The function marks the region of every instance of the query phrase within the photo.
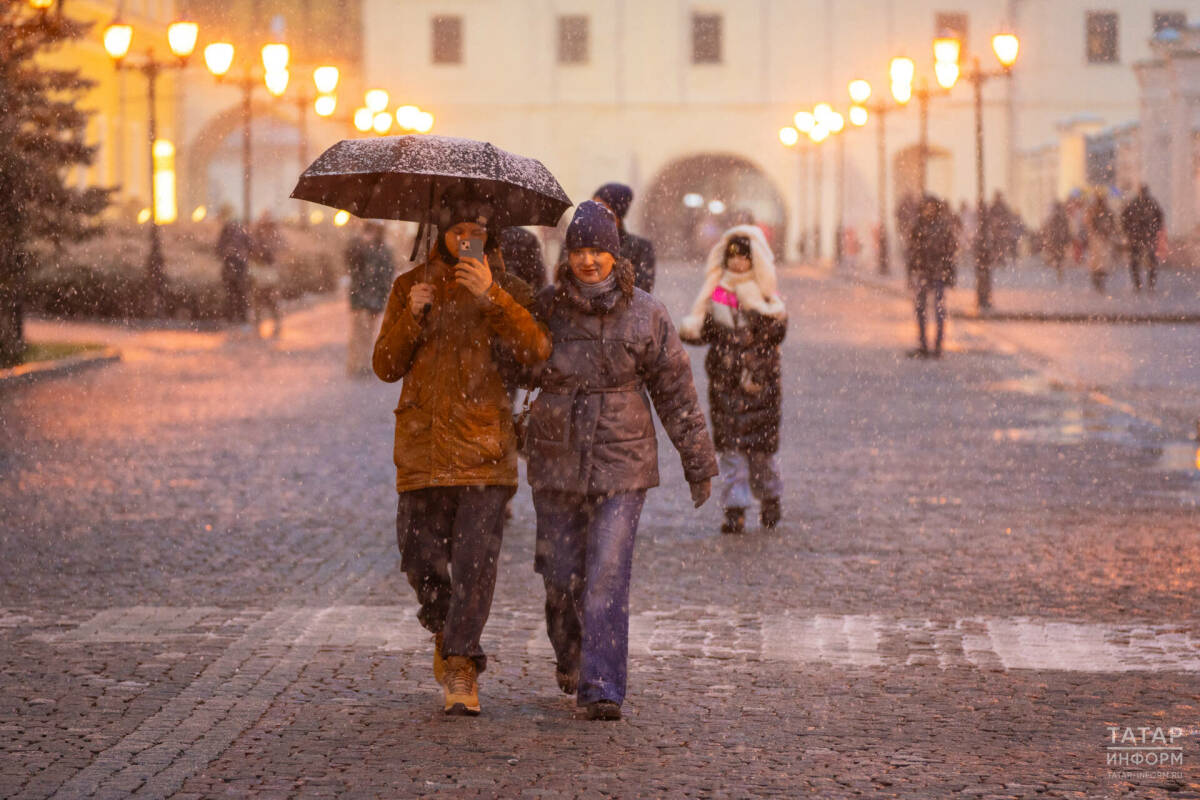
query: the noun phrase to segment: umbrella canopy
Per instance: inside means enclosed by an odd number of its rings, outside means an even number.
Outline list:
[[[304,171],[290,197],[342,209],[363,218],[427,222],[445,198],[490,204],[500,226],[531,225],[554,226],[572,203],[554,176],[538,160],[509,153],[487,142],[434,135],[406,135],[400,136],[342,140],[328,149]]]

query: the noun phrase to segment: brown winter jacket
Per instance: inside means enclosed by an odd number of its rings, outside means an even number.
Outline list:
[[[373,356],[373,369],[379,378],[387,382],[405,379],[396,413],[394,456],[398,492],[434,487],[481,485],[517,486],[517,456],[510,400],[497,363],[497,344],[522,364],[533,365],[548,358],[552,346],[547,330],[526,310],[532,299],[528,286],[497,269],[491,289],[480,299],[454,282],[454,268],[435,257],[427,277],[424,265],[400,275],[393,284]],[[423,322],[414,318],[408,307],[410,287],[422,281],[434,285],[435,299]]]
[[[594,494],[647,489],[659,485],[658,452],[652,405],[682,460],[686,480],[693,484],[718,475],[716,456],[696,394],[689,361],[665,307],[651,295],[633,287],[633,266],[624,258],[616,265],[620,286],[591,302],[582,296],[565,268],[560,268],[556,284],[540,292],[534,305],[535,315],[549,326],[554,343],[553,354],[537,371],[535,382],[541,390],[533,405],[529,423],[529,481],[532,489]]]

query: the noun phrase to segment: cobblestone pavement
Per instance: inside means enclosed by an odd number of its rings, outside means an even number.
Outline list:
[[[429,666],[430,650],[394,554],[391,424],[396,387],[342,377],[345,316],[339,302],[293,314],[278,343],[215,334],[140,336],[119,365],[0,394],[0,797],[465,797],[793,797],[1200,797],[1200,544],[1197,471],[1163,459],[1172,438],[1142,416],[1049,380],[1019,350],[991,337],[986,326],[953,326],[948,356],[939,362],[909,361],[911,324],[905,303],[886,293],[792,273],[782,279],[794,316],[785,356],[785,522],[774,532],[721,537],[715,504],[692,512],[677,461],[664,449],[664,484],[648,500],[636,556],[631,627],[631,685],[623,722],[579,722],[554,684],[532,563],[533,516],[527,488],[517,495],[486,645],[493,657],[482,679],[483,716],[445,719]],[[677,267],[663,277],[662,294],[677,315],[691,299],[693,277]]]

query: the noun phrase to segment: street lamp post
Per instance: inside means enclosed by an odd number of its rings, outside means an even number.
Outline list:
[[[1001,33],[992,37],[992,47],[1001,68],[995,71],[984,71],[977,56],[972,61],[972,70],[964,77],[973,85],[976,189],[976,228],[973,251],[976,280],[976,300],[979,311],[991,308],[991,272],[984,250],[987,246],[984,234],[984,227],[987,222],[985,207],[986,192],[985,179],[983,109],[983,85],[994,77],[1012,78],[1012,72],[1019,50],[1019,40],[1015,34]]]
[[[288,45],[280,43],[268,43],[262,47],[261,54],[264,71],[261,85],[253,76],[252,65],[246,64],[243,76],[236,80],[236,86],[241,89],[242,131],[242,168],[243,172],[242,191],[243,221],[248,227],[252,221],[253,154],[252,149],[253,90],[263,84],[273,97],[280,97],[285,92],[289,81],[288,64],[290,53]],[[218,82],[224,82],[234,60],[235,50],[232,44],[221,42],[208,45],[204,52],[206,64]]]
[[[107,27],[103,35],[105,49],[113,60],[116,70],[133,69],[141,72],[147,81],[149,178],[150,190],[149,248],[146,264],[146,274],[151,310],[159,311],[163,305],[166,287],[164,258],[162,248],[155,168],[155,145],[158,139],[156,102],[157,96],[157,81],[162,71],[186,68],[188,59],[194,50],[198,34],[198,26],[194,22],[178,21],[168,26],[168,44],[174,58],[163,60],[156,58],[152,47],[148,48],[142,60],[135,64],[126,60],[132,43],[132,26],[116,20]]]
[[[884,101],[868,104],[873,89],[867,81],[859,79],[851,82],[849,86],[849,94],[854,105],[851,110],[851,121],[858,127],[865,125],[871,115],[878,116],[877,139],[877,176],[878,222],[877,241],[878,269],[879,275],[887,275],[890,270],[889,243],[887,232],[888,206],[887,199],[887,177],[888,173],[886,135],[886,118],[889,112],[903,106],[910,98],[893,78],[893,92],[897,99],[897,105],[891,105]]]

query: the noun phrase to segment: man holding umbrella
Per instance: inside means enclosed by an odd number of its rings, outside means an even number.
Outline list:
[[[511,408],[496,358],[497,345],[525,365],[546,360],[552,347],[548,332],[526,310],[533,298],[525,284],[505,276],[495,235],[498,227],[490,205],[464,199],[437,211],[438,240],[426,263],[398,277],[393,285],[373,355],[373,370],[385,382],[405,379],[396,415],[394,458],[399,496],[396,527],[403,569],[420,602],[418,620],[435,635],[434,673],[444,689],[444,711],[449,714],[479,714],[477,675],[487,665],[480,638],[492,602],[506,506],[517,486],[517,455]]]

